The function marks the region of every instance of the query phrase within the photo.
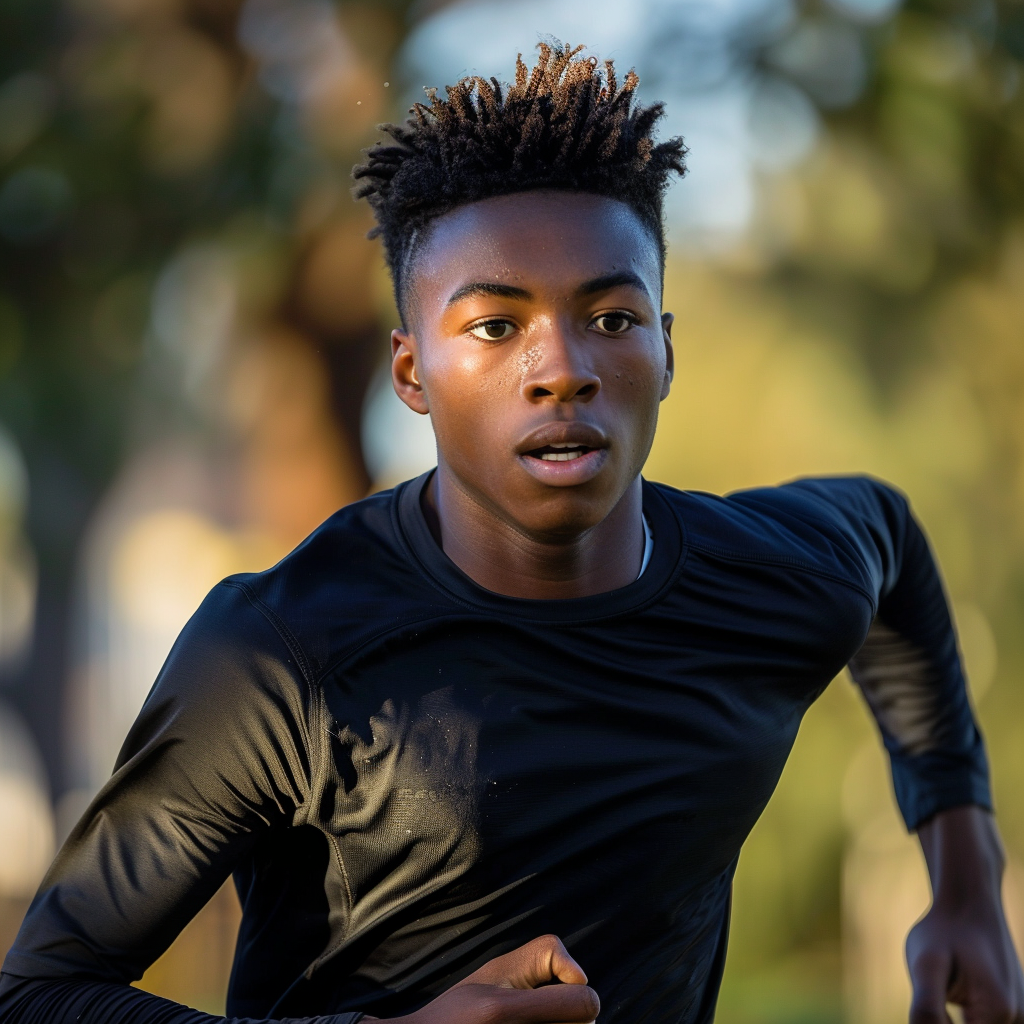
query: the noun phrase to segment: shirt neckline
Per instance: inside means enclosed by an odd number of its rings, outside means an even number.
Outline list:
[[[407,549],[408,554],[435,586],[460,605],[522,620],[567,623],[590,621],[635,612],[661,597],[681,571],[685,559],[686,549],[683,524],[673,508],[655,485],[642,479],[642,511],[658,540],[645,571],[633,582],[615,590],[580,598],[562,599],[527,599],[506,596],[483,588],[462,571],[444,552],[431,533],[420,505],[422,493],[432,474],[433,470],[397,486],[392,509],[396,528]]]

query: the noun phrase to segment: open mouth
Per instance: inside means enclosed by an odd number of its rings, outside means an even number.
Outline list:
[[[587,422],[553,420],[539,426],[524,436],[514,450],[523,468],[536,480],[546,486],[569,487],[586,484],[595,478],[608,462],[612,442],[598,426]]]
[[[570,443],[551,443],[524,453],[530,457],[545,461],[558,462],[570,461],[581,457],[597,449],[585,445]]]

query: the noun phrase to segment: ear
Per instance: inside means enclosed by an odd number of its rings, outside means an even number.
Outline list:
[[[415,412],[424,415],[429,413],[427,397],[419,378],[417,367],[417,349],[415,336],[402,329],[394,329],[391,336],[392,352],[392,380],[395,391],[405,404]]]
[[[666,356],[666,368],[660,397],[662,401],[668,397],[674,374],[674,350],[671,335],[671,331],[674,321],[674,315],[667,312],[662,314],[663,341],[665,346]]]

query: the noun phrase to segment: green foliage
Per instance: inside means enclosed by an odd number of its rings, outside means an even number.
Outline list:
[[[800,168],[764,179],[759,219],[735,267],[668,266],[667,303],[678,313],[680,370],[648,472],[678,485],[722,490],[805,472],[871,470],[908,490],[935,542],[963,628],[968,666],[975,674],[979,715],[989,738],[1000,818],[1013,857],[1024,858],[1024,703],[1017,681],[1024,670],[1024,516],[1024,6],[1016,0],[910,0],[885,23],[856,27],[868,70],[864,91],[844,97],[827,75],[802,62],[808,47],[841,22],[832,6],[807,0],[791,41],[759,56],[758,63],[790,77],[818,103],[825,128],[819,145]],[[135,4],[8,0],[0,5],[0,422],[15,433],[28,464],[31,496],[28,529],[42,569],[40,647],[15,686],[57,775],[60,734],[43,732],[66,679],[62,657],[72,576],[85,522],[133,446],[141,416],[188,417],[168,381],[145,375],[152,288],[174,255],[188,242],[218,239],[244,255],[246,286],[254,304],[285,291],[301,245],[303,210],[347,185],[347,171],[373,120],[354,113],[371,89],[358,81],[344,115],[317,121],[322,139],[288,105],[261,87],[257,65],[237,42],[238,3]],[[732,949],[719,1020],[739,1024],[840,1020],[842,874],[859,838],[893,810],[879,764],[860,776],[860,751],[877,742],[847,683],[838,680],[809,714],[783,782],[740,859]],[[340,18],[372,69],[386,68],[405,33],[407,2],[339,5]]]

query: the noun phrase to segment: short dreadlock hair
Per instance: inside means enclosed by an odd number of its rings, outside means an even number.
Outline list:
[[[414,254],[430,222],[456,207],[486,198],[539,189],[556,189],[595,194],[620,200],[629,205],[657,240],[664,263],[663,198],[672,171],[684,175],[686,148],[680,136],[655,145],[651,134],[664,109],[661,103],[645,106],[633,101],[639,78],[631,69],[620,87],[612,62],[577,56],[584,47],[539,43],[540,55],[532,71],[517,57],[515,84],[503,86],[496,78],[466,77],[447,89],[447,99],[438,99],[436,89],[427,89],[428,103],[415,103],[405,123],[378,126],[394,141],[377,143],[366,152],[366,162],[354,168],[355,197],[368,199],[377,220],[371,236],[382,236],[399,310],[405,320],[406,279]]]

